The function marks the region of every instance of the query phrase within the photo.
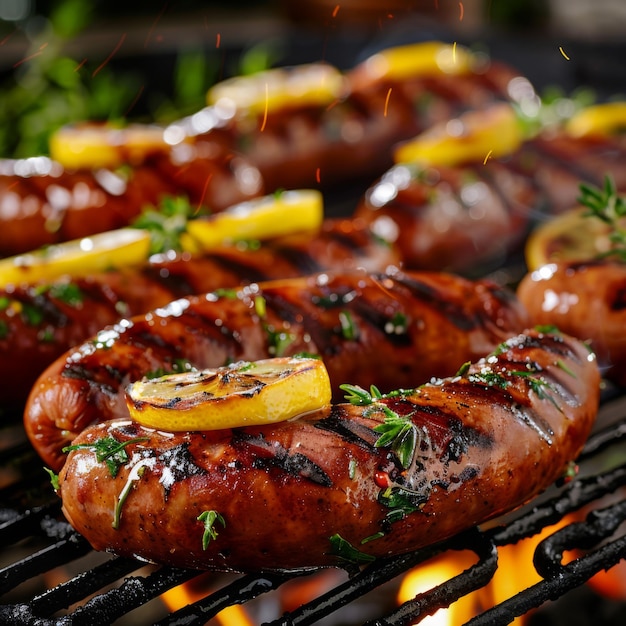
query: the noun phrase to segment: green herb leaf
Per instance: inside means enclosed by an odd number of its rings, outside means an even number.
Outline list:
[[[339,534],[335,534],[329,538],[331,546],[331,553],[343,560],[356,565],[366,563],[370,563],[374,561],[375,557],[362,552],[353,546],[351,543],[344,539]]]
[[[110,473],[113,478],[117,476],[120,466],[128,462],[128,455],[125,448],[129,445],[147,440],[147,437],[140,438],[136,438],[121,442],[110,436],[98,440],[93,443],[76,444],[65,447],[61,450],[65,453],[83,448],[92,449],[95,453],[98,462],[105,462]]]
[[[58,491],[59,487],[59,479],[58,474],[54,473],[50,468],[44,467],[43,469],[47,472],[50,478],[50,481],[52,486],[55,491]]]
[[[369,392],[358,386],[347,384],[340,384],[340,389],[346,392],[345,399],[350,403],[354,405],[361,406],[369,405],[384,397],[383,395],[376,386],[372,385]]]
[[[626,262],[626,229],[621,226],[620,220],[626,216],[626,198],[618,195],[615,183],[611,176],[607,175],[604,180],[604,186],[601,188],[584,183],[580,184],[580,195],[578,199],[579,203],[586,207],[585,216],[598,218],[610,227],[609,239],[612,245],[611,249],[598,255],[598,259],[613,256],[617,257],[621,261]]]
[[[224,517],[214,510],[206,510],[197,517],[197,520],[204,523],[204,530],[202,540],[202,544],[203,550],[206,550],[211,540],[216,540],[218,533],[215,527],[216,522],[219,522],[224,528],[226,525]]]
[[[384,405],[385,418],[384,423],[380,424],[374,428],[375,432],[380,433],[380,436],[375,443],[375,447],[390,447],[394,452],[403,468],[408,468],[412,463],[418,443],[418,433],[417,428],[410,418],[410,416],[401,416]]]

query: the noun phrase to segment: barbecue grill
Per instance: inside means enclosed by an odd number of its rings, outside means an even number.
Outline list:
[[[518,564],[539,573],[539,582],[478,613],[468,622],[471,626],[506,624],[523,615],[538,626],[552,603],[579,606],[577,600],[591,577],[618,564],[626,555],[626,494],[606,504],[604,497],[626,492],[626,394],[608,385],[604,390],[596,427],[579,460],[579,473],[569,483],[555,485],[542,496],[517,512],[430,548],[376,562],[363,569],[290,571],[241,575],[199,572],[153,565],[131,559],[97,553],[65,521],[43,466],[25,438],[19,414],[2,416],[0,430],[0,624],[48,626],[70,624],[97,625],[151,623],[165,626],[205,624],[229,607],[241,607],[253,623],[291,626],[363,624],[385,626],[419,623],[425,617],[489,585],[498,569],[498,549],[538,534],[563,519],[566,523],[540,541],[531,562]],[[405,602],[396,601],[399,583],[413,568],[437,556],[471,552],[474,563],[446,581],[434,585]],[[623,47],[616,45],[610,49],[578,44],[564,84],[566,91],[582,80],[596,79],[599,93],[608,86],[606,61],[623,55]],[[495,56],[524,70],[541,68],[548,75],[535,76],[537,87],[553,83],[552,66],[537,61],[554,42],[540,42],[520,55],[519,41],[509,38],[491,44]],[[274,598],[313,580],[321,581],[301,604],[287,606]],[[165,594],[184,588],[188,601],[171,610],[163,599]],[[611,604],[616,623],[624,623],[624,603]],[[293,63],[309,60],[311,53],[296,46]],[[623,84],[623,67],[611,64],[611,79],[621,70],[617,83]],[[564,565],[562,555],[575,550],[576,558]],[[334,60],[334,39],[328,42],[330,61]],[[339,53],[345,62],[346,42],[341,42]],[[596,612],[594,623],[608,623]],[[361,49],[361,39],[351,44]],[[293,52],[297,36],[289,44]],[[336,201],[345,202],[345,192]],[[567,624],[577,623],[569,615]],[[350,192],[350,206],[355,194]]]

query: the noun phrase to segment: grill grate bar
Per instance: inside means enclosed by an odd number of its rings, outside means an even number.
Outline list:
[[[406,602],[394,612],[383,618],[368,622],[365,626],[405,626],[418,623],[441,608],[447,607],[461,597],[483,587],[491,580],[497,569],[498,560],[497,549],[494,543],[477,531],[471,546],[463,546],[463,548],[474,550],[479,558],[478,562],[456,576],[424,593],[418,594],[413,600]]]
[[[76,603],[107,585],[115,582],[140,567],[139,563],[132,559],[114,558],[104,563],[100,564],[45,592],[33,598],[29,605],[33,615],[42,616],[51,615]]]
[[[268,623],[263,626],[307,626],[318,623],[322,619],[387,582],[444,551],[443,547],[439,545],[396,557],[380,560],[360,571],[356,571],[345,583],[338,585],[331,591],[302,606],[298,610],[287,613],[277,620]],[[466,534],[461,535],[455,541],[466,541],[472,530]],[[452,544],[448,543],[445,549],[449,549]]]
[[[551,600],[555,600],[570,591],[579,587],[589,580],[593,575],[603,570],[609,569],[626,557],[626,537],[621,537],[611,543],[604,545],[595,552],[591,552],[560,568],[560,573],[553,578],[545,579],[474,618],[467,622],[466,626],[492,626],[509,624],[515,619]]]
[[[87,625],[92,626],[108,626],[120,618],[172,588],[189,581],[198,575],[198,571],[173,568],[161,568],[145,577],[133,576],[125,578],[119,587],[110,590],[91,599],[71,614],[71,626]]]
[[[155,626],[189,626],[202,625],[215,616],[223,609],[234,604],[241,604],[254,599],[263,594],[276,589],[284,583],[309,572],[297,572],[274,573],[260,576],[252,575],[246,575],[229,584],[222,589],[198,601],[180,609],[166,618],[158,622]]]

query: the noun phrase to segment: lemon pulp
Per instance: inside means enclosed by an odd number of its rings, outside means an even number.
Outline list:
[[[219,368],[172,374],[158,378],[136,381],[127,387],[126,398],[131,417],[140,424],[167,431],[190,431],[223,429],[280,422],[323,408],[331,402],[331,387],[327,371],[322,361],[314,358],[279,357],[255,361],[243,361]]]
[[[610,236],[611,227],[600,220],[585,214],[587,209],[580,207],[565,212],[552,218],[548,221],[537,226],[529,236],[525,246],[525,258],[528,269],[533,270],[550,262],[588,261],[606,253],[611,250],[612,244]]]

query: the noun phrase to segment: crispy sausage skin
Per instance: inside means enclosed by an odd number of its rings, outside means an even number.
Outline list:
[[[324,360],[335,388],[346,381],[366,387],[376,383],[383,391],[422,383],[431,377],[453,374],[458,364],[481,356],[507,337],[528,326],[526,313],[509,291],[489,281],[472,282],[452,275],[436,273],[406,274],[395,268],[385,273],[318,274],[310,277],[257,283],[244,287],[180,299],[144,315],[124,319],[58,358],[36,381],[26,404],[24,419],[27,435],[46,463],[58,471],[64,459],[61,449],[92,422],[128,415],[123,392],[126,384],[151,373],[220,366],[233,361],[303,353],[319,354]]]
[[[626,302],[626,264],[607,260],[593,262],[549,264],[527,274],[520,283],[517,290],[518,296],[527,307],[533,324],[553,324],[565,332],[589,342],[597,355],[599,364],[606,378],[621,386],[626,386]]]
[[[346,564],[344,559],[381,557],[413,550],[437,542],[523,504],[557,480],[582,449],[598,409],[600,377],[594,355],[580,342],[565,335],[529,331],[507,340],[493,354],[450,378],[430,382],[412,391],[379,400],[365,407],[339,403],[309,416],[271,426],[175,434],[146,429],[129,420],[108,421],[88,428],[76,439],[59,476],[59,492],[67,519],[96,549],[178,566],[244,571]],[[374,430],[386,419],[384,411],[407,422],[416,439],[402,457],[390,446],[376,446],[380,433]],[[110,468],[95,457],[94,444],[107,439],[123,444],[126,457]],[[210,511],[221,516],[211,527],[215,534],[203,547],[204,521]],[[348,553],[351,545],[361,556]]]
[[[400,262],[399,256],[393,248],[372,235],[370,231],[356,220],[325,220],[320,232],[315,234],[300,234],[269,241],[259,247],[224,247],[199,257],[169,254],[153,256],[145,267],[113,271],[78,279],[63,278],[53,282],[13,286],[0,290],[0,400],[5,407],[10,403],[22,407],[35,380],[47,366],[66,351],[122,317],[141,314],[184,296],[243,285],[248,282],[300,276],[326,270],[345,271],[361,268],[371,271],[381,271]]]

